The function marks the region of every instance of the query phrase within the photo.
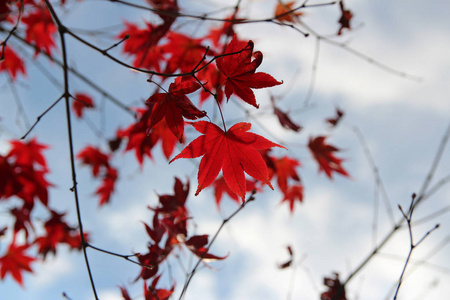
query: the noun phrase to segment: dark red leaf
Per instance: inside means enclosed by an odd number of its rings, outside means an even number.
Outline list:
[[[6,252],[0,259],[0,279],[4,279],[9,272],[15,281],[17,281],[20,285],[24,285],[23,284],[22,272],[32,272],[31,266],[30,266],[33,261],[35,261],[35,258],[28,256],[25,252],[31,245],[25,244],[20,246],[15,244],[15,238]]]
[[[319,171],[324,171],[329,178],[332,179],[332,173],[336,172],[344,176],[350,176],[347,172],[342,166],[342,159],[337,158],[333,153],[339,151],[339,149],[331,145],[325,143],[326,136],[319,136],[315,138],[310,138],[308,146],[315,159],[319,165]]]
[[[78,118],[81,118],[85,109],[91,109],[95,107],[93,100],[89,95],[80,93],[78,93],[74,95],[74,99],[72,103],[72,108]]]

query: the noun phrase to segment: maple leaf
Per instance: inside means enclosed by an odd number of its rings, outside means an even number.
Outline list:
[[[303,202],[303,186],[300,184],[296,184],[298,185],[293,185],[288,187],[284,193],[284,197],[282,201],[282,202],[286,202],[285,201],[289,203],[289,208],[291,212],[293,214],[295,201]]]
[[[121,292],[121,294],[123,298],[123,300],[132,300],[126,288],[121,286],[118,286]]]
[[[294,130],[292,131],[299,132],[302,128],[302,127],[293,122],[288,115],[288,114],[283,112],[275,106],[273,106],[274,110],[274,114],[277,116],[280,123],[284,128]]]
[[[52,50],[56,45],[53,37],[57,30],[57,28],[48,10],[43,6],[37,7],[37,9],[22,18],[22,23],[27,24],[25,41],[32,43],[37,47],[36,54],[40,51],[44,50],[46,53],[51,54]]]
[[[23,283],[22,272],[32,272],[30,264],[36,259],[25,254],[25,251],[31,246],[27,244],[21,245],[16,245],[14,237],[13,240],[9,247],[4,256],[0,257],[0,278],[3,280],[6,274],[10,273],[14,280],[18,282],[21,286]]]
[[[118,38],[122,40],[125,39],[123,48],[123,52],[134,57],[133,66],[138,68],[155,69],[158,73],[161,70],[160,65],[161,61],[164,59],[162,49],[156,45],[162,37],[163,31],[149,23],[146,23],[147,28],[141,29],[136,25],[131,23],[125,22],[126,29],[119,34]]]
[[[303,13],[299,11],[293,12],[291,11],[294,9],[295,1],[284,3],[283,4],[280,0],[275,8],[275,12],[274,16],[275,16],[277,20],[282,22],[284,21],[294,23],[300,23],[299,18],[299,17],[303,15]]]
[[[174,158],[170,162],[180,158],[193,158],[203,156],[199,166],[197,196],[201,190],[208,186],[215,180],[221,169],[222,170],[225,181],[232,191],[237,194],[245,201],[246,183],[244,171],[252,177],[267,184],[273,189],[268,177],[268,172],[266,164],[258,150],[267,149],[274,147],[284,147],[270,141],[259,135],[249,132],[252,124],[243,122],[233,125],[229,130],[225,132],[213,123],[202,121],[191,123],[196,130],[203,134],[188,145]]]
[[[296,171],[297,166],[298,167],[302,165],[296,159],[288,157],[289,156],[285,156],[281,158],[277,158],[269,157],[272,159],[275,169],[274,175],[277,174],[277,183],[281,191],[284,193],[287,191],[288,185],[288,179],[290,178],[295,181],[300,182],[300,178]]]
[[[344,112],[338,108],[336,108],[336,115],[335,117],[326,119],[326,122],[332,126],[333,127],[337,126],[337,125],[340,121],[343,116],[344,116]]]
[[[100,205],[101,206],[109,202],[109,201],[114,190],[116,181],[117,181],[118,175],[117,169],[116,169],[112,167],[108,167],[103,177],[101,186],[97,189],[95,193],[100,196],[99,206]]]
[[[14,234],[15,234],[21,230],[24,230],[26,240],[28,240],[28,238],[29,234],[28,229],[30,229],[34,231],[34,227],[31,221],[31,217],[30,215],[32,210],[32,206],[25,204],[20,208],[18,207],[11,208],[9,212],[13,216],[15,220],[14,225]]]
[[[255,73],[257,69],[262,62],[263,56],[260,51],[253,52],[254,43],[250,40],[244,47],[242,42],[237,39],[236,34],[227,47],[225,53],[231,53],[240,52],[236,54],[219,57],[216,61],[218,69],[226,76],[225,84],[225,94],[228,100],[233,93],[249,104],[257,108],[260,106],[256,103],[255,95],[251,89],[256,89],[270,87],[282,84],[282,82],[277,81],[269,74],[261,72]]]
[[[150,118],[149,130],[164,118],[169,128],[181,143],[183,139],[184,129],[184,122],[183,117],[187,119],[194,120],[206,116],[206,111],[200,111],[189,99],[186,95],[191,93],[199,89],[202,86],[192,78],[177,77],[174,82],[170,84],[168,93],[156,93],[146,101],[154,104]]]
[[[194,39],[190,37],[180,33],[173,32],[169,32],[168,36],[167,34],[168,43],[161,47],[163,52],[172,54],[168,61],[166,66],[165,73],[173,73],[179,68],[181,72],[186,73],[192,71],[202,60],[204,56],[208,49],[200,43],[204,40],[202,39]],[[213,55],[211,51],[208,51],[209,55]]]
[[[160,141],[164,156],[168,159],[170,158],[173,152],[178,141],[176,136],[172,132],[165,120],[160,121],[151,131],[148,135],[151,145],[156,145]],[[184,137],[181,141],[181,143],[184,143]]]
[[[109,156],[105,154],[97,148],[92,146],[87,146],[81,150],[77,155],[76,158],[81,160],[83,164],[90,165],[92,168],[92,173],[94,177],[98,177],[100,170],[100,168],[104,167],[108,168],[109,166]]]
[[[17,165],[25,166],[34,167],[35,164],[41,165],[44,169],[48,169],[47,168],[46,160],[42,153],[42,150],[47,149],[49,146],[38,143],[35,138],[25,143],[19,140],[10,141],[12,148],[9,153],[8,157],[14,158]]]
[[[208,235],[198,235],[190,237],[187,241],[186,239],[185,244],[186,245],[188,249],[201,259],[210,261],[215,260],[222,260],[228,257],[228,255],[221,257],[208,253],[208,249],[205,247],[208,243]]]
[[[325,277],[324,280],[324,285],[328,287],[328,291],[325,292],[321,294],[321,300],[346,300],[345,288],[341,283],[339,279],[339,275],[338,273],[334,273],[334,278],[329,278]]]
[[[12,79],[12,81],[15,81],[17,77],[20,73],[25,76],[26,72],[23,60],[9,47],[5,47],[4,50],[4,60],[0,62],[0,72],[4,71],[8,73]],[[1,15],[1,10],[0,12],[0,17]]]
[[[342,30],[345,28],[350,30],[351,29],[350,24],[350,22],[353,16],[352,12],[350,10],[346,10],[344,6],[343,0],[340,0],[339,5],[341,13],[341,16],[338,22],[340,25],[337,35],[341,35],[342,34]]]
[[[78,118],[81,118],[83,115],[84,109],[89,108],[91,109],[95,107],[94,103],[92,99],[89,95],[80,93],[78,93],[74,95],[74,100],[72,103],[72,108]]]
[[[229,187],[226,183],[222,175],[221,177],[215,180],[213,184],[214,190],[214,194],[216,202],[217,207],[220,208],[220,204],[223,194],[224,193],[225,193],[233,200],[239,204],[240,204],[239,198],[238,194],[234,193]],[[246,191],[252,191],[257,189],[255,182],[250,180],[246,179]]]
[[[161,275],[158,275],[158,276],[154,278],[150,286],[148,287],[147,288],[145,281],[144,284],[144,292],[145,300],[169,300],[174,291],[175,286],[174,284],[170,290],[156,288],[157,285]]]
[[[18,178],[17,169],[14,164],[11,164],[6,157],[0,155],[0,199],[4,198],[8,198],[19,193],[23,188],[22,184]]]
[[[319,166],[319,171],[324,171],[329,178],[332,179],[332,172],[337,172],[344,176],[349,176],[346,170],[341,165],[343,160],[338,158],[333,153],[339,151],[339,149],[331,145],[325,143],[326,136],[319,136],[313,139],[312,136],[309,141],[308,146]]]

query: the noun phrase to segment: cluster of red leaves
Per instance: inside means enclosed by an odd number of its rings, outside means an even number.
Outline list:
[[[159,204],[155,207],[149,207],[154,213],[151,224],[144,223],[145,228],[150,240],[147,253],[136,253],[139,263],[143,266],[139,275],[136,280],[140,279],[144,280],[144,291],[145,299],[168,299],[173,292],[175,286],[173,285],[170,290],[164,289],[160,289],[156,287],[161,275],[159,274],[160,266],[177,248],[185,247],[198,257],[205,260],[221,260],[226,258],[209,253],[207,245],[208,243],[208,235],[195,235],[188,237],[188,222],[190,218],[189,213],[186,207],[186,201],[189,194],[189,182],[185,183],[175,177],[174,190],[173,194],[165,194],[159,196]],[[120,287],[122,295],[125,299],[131,299],[125,287]],[[145,282],[151,278],[153,282],[149,285]]]
[[[24,27],[25,33],[25,41],[35,46],[35,55],[42,51],[50,55],[56,47],[54,38],[57,31],[57,28],[46,6],[41,3],[36,3],[33,1],[16,1],[14,6],[12,1],[1,0],[0,5],[0,22],[16,23],[16,19],[19,15],[19,9],[24,12],[18,27]],[[26,75],[26,70],[24,62],[10,46],[0,44],[0,56],[3,60],[0,63],[0,72],[6,72],[14,82],[19,74]],[[23,3],[23,8],[20,7]]]
[[[66,244],[72,249],[81,249],[81,239],[76,228],[71,227],[63,220],[64,214],[60,214],[50,208],[48,198],[48,189],[51,185],[45,178],[48,172],[47,163],[43,153],[48,147],[33,139],[27,142],[16,140],[10,142],[12,148],[6,156],[0,156],[0,200],[5,202],[15,198],[23,202],[8,210],[14,221],[15,225],[11,226],[13,239],[5,253],[0,258],[0,278],[2,279],[9,273],[19,284],[23,284],[22,272],[32,272],[31,265],[37,259],[26,253],[34,245],[38,246],[37,252],[45,258],[49,252],[55,254],[59,244]],[[44,208],[50,213],[49,219],[44,222],[45,235],[39,237],[32,218],[37,199],[42,203]],[[25,244],[19,245],[16,241],[16,237],[22,231],[25,236]],[[0,237],[5,234],[8,228],[3,228]],[[30,240],[31,233],[35,236]]]
[[[99,205],[101,206],[109,202],[115,187],[115,184],[118,178],[118,174],[117,169],[111,166],[109,162],[110,156],[105,154],[97,148],[92,146],[86,146],[76,155],[77,159],[81,160],[82,164],[89,165],[92,169],[92,175],[96,178],[101,178],[102,182],[101,186],[97,189],[95,193],[99,196]]]

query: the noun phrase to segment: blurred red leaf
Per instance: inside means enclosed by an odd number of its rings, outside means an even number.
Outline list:
[[[341,13],[341,16],[338,22],[340,25],[337,35],[341,35],[342,34],[342,30],[345,28],[350,30],[351,29],[350,24],[350,22],[353,16],[352,12],[350,10],[346,10],[344,6],[343,0],[340,0],[339,5]]]
[[[89,95],[80,93],[78,93],[74,95],[74,99],[72,103],[72,108],[78,118],[81,118],[85,109],[91,109],[95,107],[93,100]]]
[[[105,174],[103,175],[102,182],[101,186],[97,189],[95,193],[100,196],[99,205],[101,206],[109,202],[110,199],[113,192],[114,192],[115,184],[118,178],[118,174],[117,169],[116,169],[112,167],[108,167],[106,170]]]
[[[38,143],[34,137],[28,142],[24,142],[17,140],[10,141],[12,148],[7,156],[14,159],[17,165],[25,166],[34,167],[35,164],[41,165],[45,170],[47,166],[45,158],[42,153],[43,150],[48,148],[49,146]]]
[[[246,190],[246,181],[244,171],[252,177],[267,184],[273,189],[268,176],[267,166],[258,150],[267,149],[273,147],[284,147],[270,141],[259,135],[249,132],[251,128],[251,124],[242,122],[234,125],[225,132],[213,123],[204,121],[200,121],[192,124],[196,130],[203,134],[197,138],[184,148],[182,152],[175,157],[170,162],[180,158],[194,158],[203,156],[199,167],[197,195],[203,189],[210,185],[217,177],[221,169],[226,183],[234,193],[238,194],[244,202]]]
[[[343,116],[344,116],[344,112],[338,108],[336,108],[336,116],[331,118],[326,119],[326,122],[332,126],[333,127],[337,126],[337,125],[340,121]]]
[[[14,82],[20,73],[23,75],[27,75],[26,74],[25,66],[23,61],[10,47],[6,46],[4,49],[4,60],[0,62],[0,72],[4,71],[8,73],[11,77]],[[0,22],[1,20],[1,10],[0,12]],[[0,5],[0,11],[1,9],[1,3]],[[2,48],[1,46],[0,49]]]
[[[228,255],[221,257],[208,253],[208,249],[205,247],[208,243],[208,235],[195,235],[197,236],[192,236],[192,237],[185,241],[185,244],[189,250],[191,250],[195,255],[204,260],[222,260],[228,257]]]
[[[325,143],[326,136],[319,136],[313,139],[312,136],[309,141],[308,146],[312,153],[315,159],[319,165],[319,171],[324,171],[329,178],[332,179],[332,173],[336,172],[344,176],[350,176],[347,172],[342,166],[342,159],[337,158],[333,153],[339,151],[339,149],[331,145]]]
[[[81,160],[83,164],[88,165],[92,167],[92,173],[94,177],[98,177],[100,170],[100,168],[104,167],[109,168],[109,156],[103,153],[102,151],[95,147],[91,146],[87,146],[81,150],[77,155],[76,158]]]
[[[325,277],[324,280],[324,285],[328,287],[328,291],[325,292],[321,294],[321,300],[347,300],[346,298],[345,289],[343,285],[340,282],[338,273],[334,273],[334,278],[329,278]]]
[[[303,13],[299,11],[291,12],[294,9],[295,1],[294,1],[283,3],[279,0],[275,9],[275,13],[274,15],[278,21],[284,21],[292,23],[299,23],[299,17],[303,15]]]
[[[52,50],[56,45],[53,37],[57,30],[57,28],[49,12],[45,6],[36,6],[36,9],[22,18],[22,22],[27,26],[26,31],[26,41],[31,43],[35,45],[39,50],[35,51],[37,55],[39,51],[44,51],[49,54],[51,54]]]
[[[293,122],[288,115],[288,114],[283,112],[275,106],[274,107],[274,114],[277,116],[280,123],[284,128],[294,130],[292,131],[299,132],[302,128],[302,127]]]
[[[303,186],[300,184],[296,184],[298,185],[293,185],[288,187],[286,191],[284,193],[284,197],[282,201],[283,202],[288,202],[291,213],[294,211],[294,207],[295,201],[303,202]]]
[[[9,272],[15,281],[17,281],[20,285],[24,285],[23,284],[22,272],[32,272],[30,264],[36,259],[29,256],[24,252],[31,246],[26,244],[20,246],[15,244],[15,240],[14,238],[4,256],[0,257],[0,278],[3,279]]]

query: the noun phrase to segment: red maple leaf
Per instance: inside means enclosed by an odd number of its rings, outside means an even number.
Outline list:
[[[0,257],[0,278],[3,280],[6,274],[10,273],[14,280],[18,282],[21,286],[23,283],[22,272],[32,272],[30,264],[36,259],[25,254],[25,252],[31,245],[25,244],[20,246],[15,244],[15,238],[13,240],[4,256]]]
[[[300,182],[300,178],[295,169],[301,165],[297,159],[291,158],[287,156],[281,157],[283,158],[279,158],[269,157],[273,162],[275,168],[274,173],[277,177],[277,183],[280,189],[284,193],[286,193],[288,186],[288,179],[290,178],[297,182]]]
[[[74,95],[74,100],[72,103],[72,108],[78,118],[81,118],[83,115],[84,109],[89,108],[94,108],[95,106],[93,100],[89,95],[80,93],[78,93]]]
[[[208,235],[198,235],[190,237],[187,241],[186,239],[185,244],[189,250],[191,250],[195,255],[204,260],[210,260],[208,261],[217,260],[222,260],[228,257],[228,255],[221,257],[208,253],[208,249],[205,247],[208,243]]]
[[[14,164],[11,164],[6,157],[0,155],[0,199],[4,198],[8,198],[19,193],[23,188],[22,184],[18,178],[17,169]]]
[[[192,120],[206,116],[206,111],[200,111],[189,99],[186,95],[191,93],[199,89],[202,86],[192,78],[181,77],[177,77],[174,82],[170,84],[168,93],[156,93],[146,101],[154,104],[150,118],[149,130],[163,119],[165,119],[169,128],[181,143],[183,139],[184,127],[184,122],[183,117]]]
[[[296,184],[298,185],[293,185],[288,187],[284,193],[284,197],[282,201],[282,202],[286,202],[285,201],[289,203],[289,208],[292,214],[293,210],[294,212],[294,207],[295,201],[303,202],[303,186],[300,184]]]
[[[36,238],[35,242],[38,246],[38,252],[43,255],[44,259],[49,252],[56,254],[56,246],[61,243],[66,243],[72,246],[72,248],[79,248],[74,246],[74,240],[78,240],[78,244],[80,244],[79,237],[78,233],[76,229],[69,226],[63,219],[65,213],[61,214],[54,211],[50,210],[51,214],[50,218],[46,221],[44,225],[45,231],[45,235],[40,237]]]
[[[302,127],[293,122],[288,115],[288,114],[283,112],[274,105],[273,107],[274,109],[274,114],[277,116],[280,123],[284,128],[294,130],[292,131],[299,132],[302,128]]]
[[[303,15],[303,13],[299,11],[291,12],[295,7],[294,8],[295,3],[294,1],[285,3],[283,3],[279,1],[275,9],[275,14],[274,14],[277,20],[282,22],[283,21],[294,23],[299,23],[299,17]]]
[[[164,289],[156,288],[157,285],[161,275],[159,275],[153,279],[152,284],[148,287],[147,288],[145,281],[144,284],[144,292],[145,300],[167,300],[170,298],[174,291],[175,286],[174,284],[170,290]]]
[[[4,50],[4,60],[0,62],[0,72],[4,71],[8,73],[11,77],[14,82],[20,73],[23,75],[26,75],[26,72],[23,60],[9,47],[5,47]],[[1,17],[1,13],[0,11],[0,15]]]
[[[153,25],[149,23],[146,23],[147,28],[141,29],[136,25],[131,23],[125,22],[126,29],[119,34],[118,38],[123,39],[127,36],[130,37],[124,41],[123,52],[134,57],[133,66],[138,68],[155,69],[158,73],[160,70],[160,64],[163,59],[163,53],[161,48],[157,46],[157,44],[161,38],[163,32]]]
[[[334,273],[334,278],[329,278],[325,277],[324,280],[324,285],[328,286],[328,291],[325,292],[321,294],[321,300],[344,300],[348,299],[346,297],[345,288],[341,283],[339,279],[339,275],[338,273]]]
[[[340,0],[339,5],[341,13],[341,16],[338,22],[340,25],[337,35],[341,35],[342,34],[342,30],[345,28],[350,30],[351,29],[350,24],[350,22],[353,16],[352,12],[350,10],[346,10],[344,6],[343,0]]]
[[[102,182],[101,186],[97,189],[95,193],[100,196],[99,206],[100,204],[100,206],[105,204],[108,203],[114,190],[116,181],[117,181],[118,175],[117,169],[116,169],[112,167],[107,167],[106,172],[103,176]]]
[[[193,158],[203,156],[199,167],[197,195],[203,189],[210,185],[217,177],[221,169],[226,183],[234,193],[238,194],[244,202],[246,190],[246,181],[244,171],[249,175],[257,180],[261,181],[273,188],[269,180],[267,166],[264,160],[258,150],[268,149],[274,147],[284,147],[270,141],[259,135],[249,132],[251,128],[251,124],[242,122],[234,125],[225,132],[213,123],[202,121],[191,123],[196,130],[203,134],[197,138],[184,148],[182,152],[175,157],[170,162],[180,158]]]
[[[263,56],[260,51],[253,52],[254,43],[250,40],[244,47],[243,42],[237,40],[236,34],[233,38],[227,47],[225,53],[232,53],[239,52],[239,53],[220,57],[216,60],[218,69],[226,76],[225,84],[225,94],[228,100],[233,93],[249,104],[257,108],[258,108],[254,94],[251,89],[255,89],[270,87],[281,84],[283,83],[278,81],[268,74],[261,72],[255,73],[257,69],[262,62]]]
[[[109,168],[109,156],[105,154],[97,148],[92,146],[87,146],[81,150],[77,155],[76,158],[81,160],[83,164],[90,165],[92,168],[92,173],[94,177],[98,176],[101,168],[104,167]]]
[[[170,158],[176,145],[178,141],[177,138],[171,131],[165,120],[160,121],[151,131],[148,135],[150,141],[150,145],[156,145],[160,141],[164,156],[168,159]],[[184,143],[184,139],[182,139],[181,143]]]
[[[216,202],[217,207],[220,208],[220,204],[223,194],[225,193],[233,200],[239,204],[240,203],[238,194],[234,193],[229,187],[226,183],[223,177],[219,177],[219,178],[215,180],[213,184],[214,190],[214,194]],[[252,191],[256,189],[255,181],[253,181],[246,179],[246,191]]]
[[[33,167],[37,164],[42,166],[45,170],[47,167],[46,160],[42,153],[43,150],[48,148],[49,146],[38,143],[34,137],[28,142],[25,143],[19,140],[10,141],[12,148],[7,156],[15,159],[15,164],[22,166],[26,166]]]
[[[332,178],[332,172],[337,172],[344,176],[350,176],[347,172],[342,166],[342,159],[337,158],[333,153],[339,151],[339,149],[331,145],[325,143],[326,136],[319,136],[313,139],[312,136],[309,141],[308,146],[319,166],[319,171],[324,171],[329,178]]]
[[[28,236],[29,234],[28,229],[30,229],[34,231],[34,227],[31,221],[31,217],[30,215],[32,210],[32,206],[25,204],[21,207],[22,208],[16,207],[10,209],[10,213],[14,218],[15,219],[14,226],[14,234],[15,234],[21,230],[24,230],[25,234],[25,237],[28,241]]]
[[[44,51],[49,54],[51,54],[52,50],[56,45],[53,37],[57,30],[57,28],[48,10],[43,6],[39,6],[32,12],[22,18],[22,22],[27,25],[26,32],[26,41],[34,44],[38,49],[36,52],[37,55],[39,51]]]
[[[170,53],[171,55],[167,62],[165,73],[174,73],[176,70],[180,69],[181,72],[186,73],[192,71],[202,60],[207,50],[207,48],[201,44],[203,39],[194,39],[190,37],[180,33],[173,32],[169,32],[168,36],[167,34],[168,43],[162,46],[163,53]],[[212,55],[211,50],[209,54]]]

